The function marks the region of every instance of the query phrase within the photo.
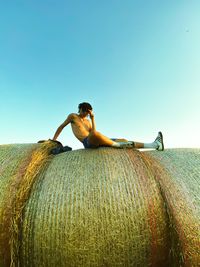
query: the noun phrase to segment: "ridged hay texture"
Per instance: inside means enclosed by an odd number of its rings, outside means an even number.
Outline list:
[[[6,205],[9,200],[8,193],[10,190],[11,183],[13,182],[13,178],[17,173],[23,159],[28,157],[35,145],[1,145],[0,148],[0,266],[4,266],[3,262],[7,261],[10,256],[10,250],[8,246],[10,241],[8,231],[10,230],[8,223],[4,223],[5,219],[4,215],[7,211],[7,207]],[[4,225],[6,225],[6,229],[4,229]]]
[[[10,173],[9,168],[4,167],[1,171],[1,187],[3,190],[3,185],[5,185],[6,178],[9,177],[7,189],[5,186],[3,193],[3,201],[1,201],[0,218],[0,250],[3,257],[1,257],[3,260],[3,265],[10,266],[19,266],[20,233],[21,229],[22,217],[23,211],[30,194],[33,185],[37,177],[37,175],[44,166],[48,161],[50,157],[49,155],[52,148],[55,147],[55,143],[51,142],[46,142],[40,145],[29,145],[29,148],[27,150],[27,146],[24,146],[20,154],[19,148],[15,152],[11,149],[7,149],[15,155],[14,166],[18,166]],[[5,146],[1,146],[0,149],[5,153]],[[9,158],[10,152],[5,155]],[[4,160],[2,165],[6,165]]]
[[[167,216],[161,196],[155,180],[151,177],[138,152],[113,149],[100,149],[98,150],[82,150],[64,154],[55,157],[45,172],[41,173],[34,188],[24,216],[22,237],[23,241],[21,251],[22,266],[146,266],[150,265],[159,266],[165,266],[167,259],[165,251],[168,243]]]
[[[31,192],[22,213],[19,240],[18,266],[134,266],[171,266],[198,266],[199,258],[196,245],[199,240],[199,170],[199,150],[184,150],[157,152],[141,152],[124,149],[101,148],[96,150],[81,150],[64,153],[53,157],[47,165],[40,165],[40,171],[34,180]],[[0,159],[3,163],[3,174],[7,167],[15,172],[20,167],[16,163],[15,157],[20,157],[16,152],[12,160],[4,160],[5,152],[2,157],[0,148]],[[0,203],[5,203],[5,195],[1,188],[10,188],[0,170]],[[192,218],[185,224],[183,220],[183,210],[179,210],[180,202],[191,211],[187,215]],[[187,171],[177,178],[177,174],[181,171],[183,161],[187,161],[190,154],[194,154],[187,163]],[[189,188],[188,194],[182,196],[182,188]],[[194,235],[190,232],[194,226],[196,239],[193,243]],[[191,183],[186,179],[190,173]],[[187,237],[182,235],[183,231],[187,232]],[[186,256],[189,250],[190,258]],[[4,261],[0,257],[0,263]],[[182,197],[181,201],[176,199]]]
[[[165,203],[167,204],[168,212],[170,219],[171,247],[170,251],[173,257],[176,266],[200,266],[200,149],[172,149],[166,151],[163,153],[148,152],[149,154],[144,154],[146,161],[150,164],[155,176],[159,183]]]

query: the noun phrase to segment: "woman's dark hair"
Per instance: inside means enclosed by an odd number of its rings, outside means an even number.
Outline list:
[[[83,112],[87,112],[88,110],[92,110],[92,106],[88,103],[86,102],[82,102],[84,103],[80,103],[78,107],[78,111],[79,113],[81,108]]]

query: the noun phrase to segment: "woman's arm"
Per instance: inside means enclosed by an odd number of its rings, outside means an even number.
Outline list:
[[[53,140],[56,140],[62,131],[64,127],[68,125],[70,123],[71,123],[73,115],[74,114],[70,114],[67,118],[57,129],[54,135]]]
[[[95,131],[96,129],[96,125],[93,112],[91,111],[93,110],[89,110],[89,114],[91,121],[92,125],[92,129],[91,130]]]

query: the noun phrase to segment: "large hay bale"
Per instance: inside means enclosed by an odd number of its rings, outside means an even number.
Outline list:
[[[77,266],[163,266],[197,266],[200,259],[198,252],[199,232],[199,200],[198,195],[200,167],[200,150],[167,150],[163,152],[141,152],[128,149],[120,149],[104,148],[72,151],[49,157],[47,153],[42,154],[41,164],[33,162],[40,161],[34,157],[41,149],[41,144],[33,145],[22,145],[0,146],[0,261],[0,266],[26,266],[30,267]],[[20,177],[20,181],[15,189],[13,187],[16,177]],[[12,202],[7,201],[12,194]],[[32,182],[27,185],[28,177]],[[17,226],[13,225],[12,221],[16,222]],[[8,222],[9,229],[5,229]],[[27,186],[29,190],[23,190]]]
[[[167,206],[170,220],[171,248],[173,259],[177,266],[200,266],[200,149],[172,149],[166,151],[163,153],[156,153],[152,150],[149,154],[150,158],[145,154],[145,159],[151,167],[155,177],[159,183],[163,198]]]

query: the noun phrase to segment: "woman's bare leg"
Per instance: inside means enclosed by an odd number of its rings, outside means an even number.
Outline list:
[[[91,131],[88,137],[88,140],[90,144],[97,147],[102,146],[112,146],[114,143],[114,141],[100,133],[100,132],[95,131]]]
[[[145,143],[130,141],[125,140],[127,139],[117,139],[114,141],[107,137],[103,135],[99,132],[95,131],[91,131],[88,137],[88,140],[90,144],[97,147],[102,146],[122,147],[130,147],[138,149],[143,148],[153,148],[159,150],[164,150],[164,146],[162,133],[160,132],[159,132],[157,137],[154,142],[150,143]],[[119,146],[118,144],[119,142]]]
[[[141,148],[144,148],[144,143],[136,142],[134,142],[134,148],[139,148],[137,149]]]
[[[90,144],[97,147],[102,146],[113,146],[113,145],[116,141],[117,143],[124,142],[128,142],[128,140],[123,138],[116,139],[115,141],[114,141],[100,133],[100,132],[95,131],[91,131],[88,137],[88,140]],[[144,148],[144,143],[134,142],[133,148]]]

